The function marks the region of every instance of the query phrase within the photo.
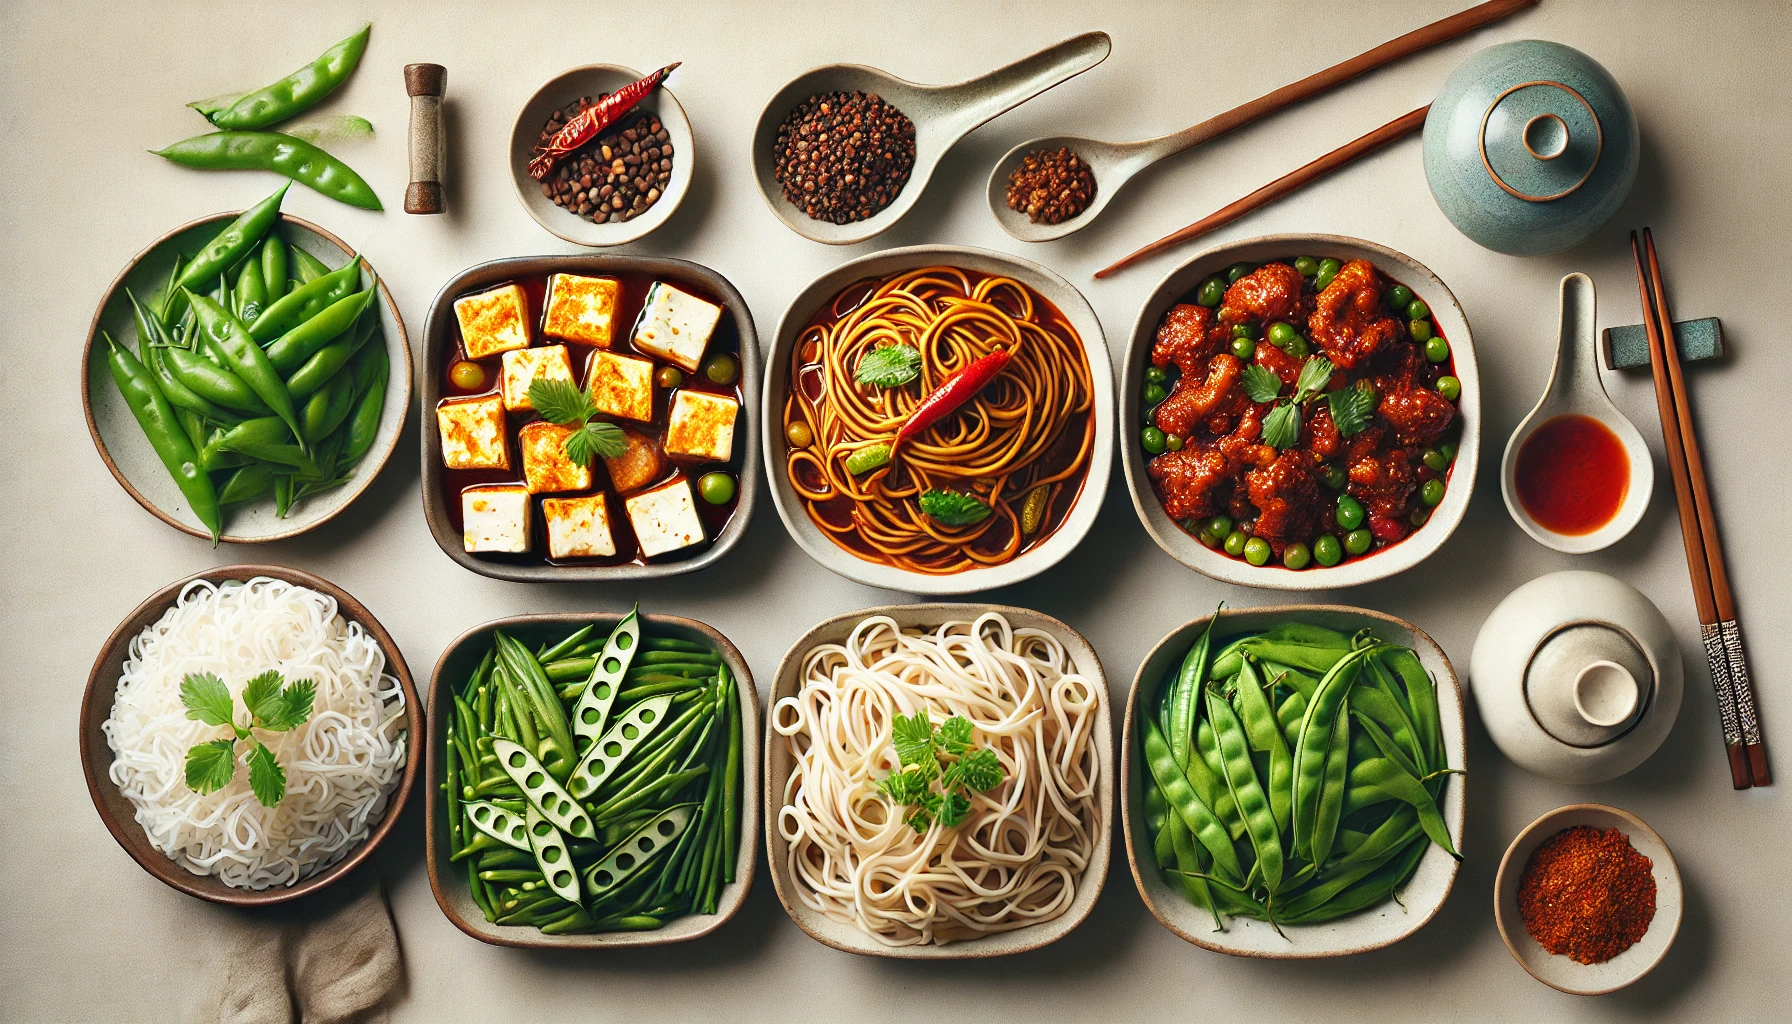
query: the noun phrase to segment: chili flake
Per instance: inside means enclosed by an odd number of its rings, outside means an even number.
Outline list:
[[[1577,826],[1560,831],[1534,850],[1521,877],[1517,902],[1527,930],[1549,953],[1568,956],[1584,965],[1608,962],[1638,941],[1648,929],[1656,910],[1656,888],[1650,859],[1636,851],[1621,830]]]

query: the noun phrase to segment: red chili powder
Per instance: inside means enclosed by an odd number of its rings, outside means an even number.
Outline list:
[[[1568,956],[1579,963],[1594,964],[1609,961],[1639,940],[1647,930],[1656,911],[1656,888],[1650,859],[1637,852],[1621,830],[1576,826],[1557,833],[1533,851],[1521,878],[1517,902],[1527,930],[1549,953]]]

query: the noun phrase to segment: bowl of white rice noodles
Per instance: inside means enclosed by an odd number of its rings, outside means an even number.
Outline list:
[[[309,574],[273,566],[234,566],[207,571],[167,587],[140,606],[109,638],[92,671],[82,711],[82,749],[90,792],[112,835],[142,867],[177,889],[214,902],[253,905],[292,900],[331,883],[365,858],[395,822],[419,765],[420,709],[409,673],[394,642],[364,606],[332,584]],[[182,680],[194,673],[211,673],[230,690],[237,725],[248,724],[240,693],[251,678],[272,669],[289,682],[308,679],[316,686],[312,714],[290,731],[252,730],[285,772],[285,796],[272,808],[257,800],[242,762],[249,743],[235,747],[236,771],[228,784],[210,793],[187,786],[184,759],[192,746],[231,736],[230,729],[189,718],[181,699]]]
[[[992,957],[1038,948],[1064,936],[1085,919],[1099,896],[1109,864],[1114,768],[1107,683],[1093,648],[1075,630],[1049,616],[1016,607],[913,603],[834,616],[811,630],[789,650],[774,681],[765,747],[765,818],[769,860],[776,892],[793,921],[821,943],[849,952],[896,958],[957,959]],[[972,749],[991,749],[1004,769],[1001,783],[970,795],[968,813],[950,828],[935,820],[918,830],[878,784],[901,766],[894,744],[894,719],[923,711],[934,728],[956,716],[970,720]]]

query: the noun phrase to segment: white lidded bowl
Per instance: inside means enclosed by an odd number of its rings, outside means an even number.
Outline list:
[[[1063,278],[1034,262],[987,250],[955,245],[920,245],[883,251],[848,261],[816,278],[793,299],[780,321],[764,370],[761,400],[761,442],[765,469],[779,516],[798,545],[816,561],[841,576],[869,586],[924,595],[956,595],[1003,587],[1031,578],[1065,558],[1086,536],[1100,509],[1111,469],[1113,437],[1113,381],[1102,325],[1082,294]],[[944,575],[919,573],[862,558],[837,543],[814,524],[789,480],[785,463],[786,443],[782,426],[791,357],[802,331],[818,309],[845,288],[857,282],[935,265],[947,265],[1014,278],[1051,301],[1079,333],[1091,374],[1095,436],[1086,477],[1064,521],[1040,543],[1006,563]]]
[[[1425,560],[1451,536],[1466,514],[1477,473],[1481,422],[1479,379],[1470,327],[1462,308],[1449,288],[1423,264],[1393,249],[1360,239],[1329,234],[1289,233],[1227,242],[1197,255],[1169,272],[1149,294],[1132,329],[1124,361],[1119,403],[1124,472],[1135,511],[1154,541],[1177,561],[1214,579],[1248,586],[1291,591],[1322,590],[1359,585],[1392,576]],[[1451,348],[1461,392],[1457,407],[1461,425],[1459,448],[1442,502],[1433,509],[1429,520],[1398,543],[1367,556],[1349,558],[1335,566],[1291,570],[1274,563],[1259,567],[1204,546],[1169,517],[1153,488],[1141,442],[1143,378],[1161,317],[1209,277],[1240,261],[1256,264],[1303,255],[1343,260],[1364,259],[1409,288],[1431,308],[1432,317]]]

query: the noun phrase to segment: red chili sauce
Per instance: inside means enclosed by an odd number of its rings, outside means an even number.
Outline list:
[[[1551,418],[1530,434],[1519,450],[1514,475],[1520,504],[1536,523],[1555,533],[1571,536],[1587,535],[1609,523],[1617,514],[1626,497],[1630,480],[1629,458],[1620,439],[1600,421],[1584,415],[1572,414]]]

